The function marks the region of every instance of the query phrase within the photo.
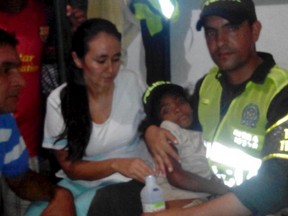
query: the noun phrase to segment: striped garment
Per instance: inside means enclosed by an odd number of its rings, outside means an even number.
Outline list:
[[[17,176],[25,172],[28,168],[28,152],[25,145],[24,141],[19,131],[14,118],[13,114],[5,114],[0,116],[0,177],[7,176]],[[23,200],[16,196],[8,186],[4,178],[0,178],[0,197],[2,204],[0,202],[0,215],[7,216],[23,216],[31,201]]]
[[[14,118],[12,114],[7,114],[0,115],[0,171],[1,175],[6,176],[16,176],[24,173],[28,168],[28,158],[29,156],[23,139],[19,131]]]

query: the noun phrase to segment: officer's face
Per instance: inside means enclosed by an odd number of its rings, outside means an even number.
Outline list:
[[[204,25],[206,42],[211,56],[213,60],[223,72],[231,72],[243,69],[243,67],[247,66],[255,56],[255,43],[258,39],[261,27],[260,23],[257,21],[251,25],[246,21],[240,24],[232,24],[227,20],[221,17],[217,16],[211,16],[206,18]]]

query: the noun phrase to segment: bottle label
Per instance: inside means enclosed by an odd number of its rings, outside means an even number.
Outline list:
[[[143,212],[156,212],[162,210],[166,209],[165,208],[165,202],[163,201],[154,203],[147,204],[143,204]]]

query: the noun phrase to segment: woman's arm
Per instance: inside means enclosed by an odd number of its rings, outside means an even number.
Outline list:
[[[171,160],[170,162],[170,158],[174,158],[176,161],[180,161],[179,156],[176,151],[172,148],[170,144],[172,143],[177,144],[177,141],[174,135],[167,130],[163,128],[158,127],[154,125],[150,125],[145,132],[145,140],[151,154],[158,169],[164,174],[165,174],[167,170],[169,172],[173,171],[173,166]],[[168,169],[165,169],[165,165],[166,167]]]
[[[109,176],[115,173],[119,173],[127,177],[135,179],[144,182],[147,175],[154,174],[152,169],[145,162],[145,161],[139,158],[119,158],[109,159],[101,161],[88,161],[82,160],[72,161],[67,159],[68,152],[64,150],[54,150],[57,159],[61,167],[69,178],[76,180],[76,179],[87,180],[92,180],[101,179]]]

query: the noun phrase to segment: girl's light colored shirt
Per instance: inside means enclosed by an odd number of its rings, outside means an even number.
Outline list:
[[[175,145],[176,149],[177,148],[183,170],[193,173],[205,178],[210,179],[212,174],[212,171],[208,163],[208,159],[206,157],[206,149],[203,142],[202,137],[202,133],[200,132],[184,129],[172,122],[168,121],[163,121],[160,126],[170,131],[176,138],[179,144]],[[162,187],[164,195],[165,200],[170,200],[190,198],[203,198],[208,196],[208,193],[203,193],[190,191],[177,188],[171,185],[165,177],[157,177],[158,184]]]

